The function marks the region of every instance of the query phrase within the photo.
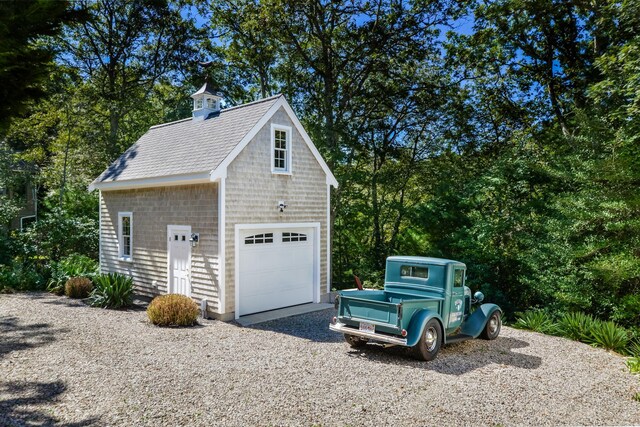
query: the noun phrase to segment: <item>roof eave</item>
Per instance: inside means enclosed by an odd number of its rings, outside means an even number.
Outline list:
[[[95,181],[90,184],[88,188],[90,192],[95,190],[106,191],[110,191],[136,189],[147,188],[196,184],[211,183],[210,172],[199,172],[197,173],[164,176],[116,181],[101,182]]]

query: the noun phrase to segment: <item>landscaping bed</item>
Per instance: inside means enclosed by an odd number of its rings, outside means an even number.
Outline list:
[[[570,340],[505,327],[496,341],[473,340],[443,348],[436,361],[426,362],[415,361],[402,349],[369,345],[363,350],[351,350],[339,335],[327,330],[332,309],[243,328],[236,324],[207,320],[192,328],[160,328],[150,324],[144,309],[110,310],[92,308],[80,301],[43,293],[0,295],[0,425],[274,425],[500,425],[631,425],[640,421],[640,403],[632,399],[640,390],[640,378],[629,373],[623,357]]]

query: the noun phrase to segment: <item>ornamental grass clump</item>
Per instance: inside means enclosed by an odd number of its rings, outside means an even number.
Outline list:
[[[591,327],[590,335],[585,342],[594,346],[600,347],[617,352],[624,355],[627,351],[627,346],[629,343],[629,336],[627,331],[613,322],[609,321],[596,321],[592,328]]]
[[[590,335],[597,321],[590,315],[580,312],[576,312],[572,313],[565,313],[557,321],[558,331],[560,335],[573,340],[585,342],[589,341]]]
[[[154,298],[147,309],[147,313],[150,320],[153,324],[160,326],[192,326],[196,324],[199,313],[198,305],[192,300],[184,295],[174,294],[168,294]]]
[[[64,295],[66,282],[73,277],[87,277],[90,279],[98,273],[99,269],[98,263],[94,260],[86,256],[78,254],[72,254],[57,262],[51,263],[51,277],[47,286],[48,291],[57,295]]]
[[[85,277],[73,277],[68,279],[65,285],[65,295],[70,298],[79,299],[87,298],[92,290],[93,286],[91,280]]]
[[[110,273],[95,276],[94,281],[94,288],[89,297],[90,304],[95,307],[110,308],[123,308],[131,305],[133,296],[133,283],[132,278],[118,273]]]
[[[520,329],[527,329],[546,334],[554,334],[557,330],[557,326],[552,317],[547,312],[540,310],[529,310],[523,313],[516,313],[517,319],[513,326]]]

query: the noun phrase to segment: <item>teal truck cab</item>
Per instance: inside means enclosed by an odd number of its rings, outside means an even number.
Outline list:
[[[353,347],[362,347],[369,341],[410,347],[415,357],[424,360],[433,360],[442,345],[479,337],[491,340],[498,336],[501,328],[501,310],[496,304],[481,304],[472,313],[471,304],[480,304],[484,297],[479,291],[472,298],[470,289],[465,285],[466,265],[457,261],[434,258],[406,256],[392,256],[387,259],[384,290],[341,290],[336,297],[337,316],[331,322],[330,329],[344,334],[346,341]]]

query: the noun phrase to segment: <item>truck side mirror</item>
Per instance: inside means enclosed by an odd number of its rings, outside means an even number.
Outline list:
[[[473,295],[474,301],[472,302],[477,303],[481,303],[484,299],[484,295],[482,292],[478,291]]]

